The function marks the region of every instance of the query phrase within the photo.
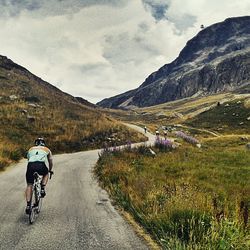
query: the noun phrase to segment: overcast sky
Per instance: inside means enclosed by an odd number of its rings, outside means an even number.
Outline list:
[[[228,17],[250,15],[250,0],[244,0],[239,1],[233,0],[0,0],[0,54],[6,56],[46,81],[75,96],[80,96],[94,103],[103,99],[137,87],[144,81],[147,76],[165,64],[175,59],[188,40],[199,32],[201,23],[207,26],[222,21]]]

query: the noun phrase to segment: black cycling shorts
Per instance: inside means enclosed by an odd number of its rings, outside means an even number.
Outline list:
[[[34,182],[34,176],[33,176],[36,171],[39,175],[40,175],[44,176],[48,174],[48,169],[45,164],[44,162],[29,162],[27,166],[26,176],[26,180],[27,184],[33,184]]]

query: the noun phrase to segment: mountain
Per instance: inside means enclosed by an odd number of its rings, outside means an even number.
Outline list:
[[[95,105],[90,103],[83,98],[75,97],[63,92],[54,86],[36,76],[23,67],[15,63],[4,56],[0,56],[0,87],[1,91],[0,96],[0,169],[14,160],[18,160],[25,155],[28,148],[33,145],[34,140],[38,137],[44,137],[48,145],[54,153],[65,152],[71,152],[102,147],[105,141],[107,145],[124,143],[129,140],[133,141],[144,140],[143,136],[127,128],[127,127],[102,113]]]
[[[80,103],[93,108],[97,108],[97,106],[96,105],[91,103],[85,99],[81,97],[76,97],[77,101]]]
[[[250,83],[250,15],[241,17],[229,18],[222,22],[210,26],[200,31],[193,39],[189,40],[177,58],[172,62],[163,66],[157,71],[153,73],[137,88],[116,96],[102,100],[96,105],[109,108],[124,108],[145,107],[180,99],[193,96],[205,96],[217,93],[223,93],[235,90]]]
[[[85,106],[89,106],[93,107],[95,105],[90,103],[86,100],[82,98],[76,98],[68,94],[63,92],[54,86],[44,81],[30,72],[25,68],[15,63],[11,60],[6,57],[0,55],[0,66],[1,72],[0,79],[1,89],[2,93],[16,95],[20,98],[32,102],[47,102],[47,104],[58,102],[67,100],[69,102],[77,103],[81,103],[85,105]],[[51,99],[51,95],[53,95],[55,99]]]

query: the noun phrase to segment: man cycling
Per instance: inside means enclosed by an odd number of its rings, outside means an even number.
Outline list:
[[[28,162],[26,174],[26,178],[27,186],[25,194],[26,192],[26,202],[27,200],[26,214],[29,214],[31,207],[31,202],[32,186],[34,182],[34,177],[33,175],[36,171],[38,174],[43,176],[41,186],[41,195],[43,198],[46,194],[45,189],[45,187],[48,181],[49,175],[48,173],[51,171],[53,166],[52,155],[51,151],[45,146],[45,142],[43,138],[37,138],[35,141],[35,146],[31,147],[28,152],[27,155]],[[48,163],[48,168],[46,165],[47,161]]]

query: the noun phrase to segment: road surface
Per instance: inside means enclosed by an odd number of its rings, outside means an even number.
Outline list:
[[[11,249],[38,249],[42,250],[57,249],[128,249],[149,249],[145,242],[138,236],[134,232],[132,227],[121,217],[111,204],[107,193],[99,187],[97,182],[93,176],[92,170],[98,158],[98,150],[79,152],[80,153],[58,155],[54,156],[54,170],[55,174],[47,186],[47,195],[44,199],[41,213],[33,225],[29,225],[28,218],[24,213],[26,203],[24,195],[25,181],[26,160],[24,160],[0,174],[0,249],[8,250]]]

